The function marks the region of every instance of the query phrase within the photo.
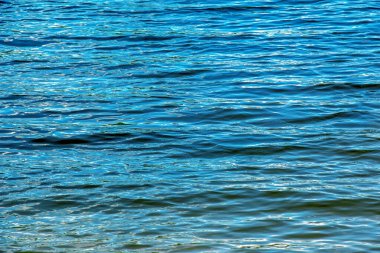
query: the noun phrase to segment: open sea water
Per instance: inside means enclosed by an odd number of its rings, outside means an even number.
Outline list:
[[[240,0],[154,0],[0,0],[0,252],[371,252],[380,252],[380,0],[262,0],[256,1]]]

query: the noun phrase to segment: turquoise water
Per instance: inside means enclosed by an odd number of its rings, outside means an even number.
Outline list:
[[[0,3],[0,252],[327,252],[380,252],[380,103],[380,0],[329,1],[283,0],[249,1],[111,0],[103,2],[92,0],[37,1],[7,0]]]

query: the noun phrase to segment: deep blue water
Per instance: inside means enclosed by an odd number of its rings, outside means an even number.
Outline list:
[[[320,0],[213,1],[147,0],[4,0],[0,5],[0,252],[328,252],[376,252],[380,251],[380,19],[380,0]]]

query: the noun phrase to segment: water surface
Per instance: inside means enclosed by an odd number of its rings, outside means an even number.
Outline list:
[[[376,0],[330,1],[275,0],[249,1],[112,0],[103,2],[92,0],[38,1],[0,1],[0,193],[1,197],[0,252],[345,252],[375,252],[380,250],[380,165],[380,95],[380,2]]]

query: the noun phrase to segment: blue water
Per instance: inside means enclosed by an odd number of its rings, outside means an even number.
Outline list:
[[[0,252],[345,252],[375,252],[380,251],[380,10],[380,0],[363,0],[274,0],[252,1],[111,0],[107,1],[83,0],[3,0],[0,6]]]

